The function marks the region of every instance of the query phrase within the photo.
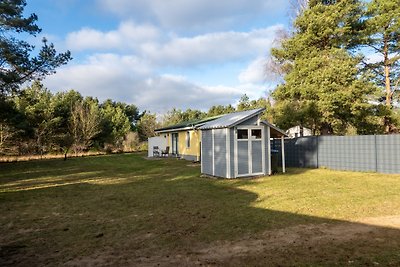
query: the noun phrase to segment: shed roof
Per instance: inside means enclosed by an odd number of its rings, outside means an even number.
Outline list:
[[[212,129],[225,128],[229,128],[239,124],[244,121],[262,113],[265,109],[264,108],[260,108],[258,109],[248,110],[246,111],[236,112],[224,115],[216,120],[210,121],[206,123],[198,129],[203,130]]]
[[[271,135],[272,138],[284,137],[288,135],[285,132],[274,125],[270,123],[269,122],[264,120],[265,121],[260,121],[264,124],[270,127]]]
[[[155,130],[156,133],[169,132],[173,131],[177,131],[185,129],[191,129],[202,125],[206,123],[207,122],[220,118],[222,115],[218,115],[218,116],[209,117],[199,120],[195,120],[185,121],[178,124],[173,125],[161,128]]]

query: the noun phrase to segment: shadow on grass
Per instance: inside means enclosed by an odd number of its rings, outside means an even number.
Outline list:
[[[0,266],[50,265],[155,265],[159,263],[163,265],[198,262],[209,265],[277,265],[338,264],[373,265],[375,261],[384,264],[400,263],[399,247],[400,231],[395,228],[342,221],[254,207],[259,197],[256,193],[237,188],[246,184],[256,184],[257,180],[238,180],[234,181],[200,178],[199,168],[189,167],[187,162],[170,159],[159,161],[145,161],[138,155],[114,155],[70,160],[66,162],[44,161],[33,163],[16,163],[7,169],[0,169],[0,184],[5,191],[0,196],[2,211],[0,225],[3,235],[0,240]],[[24,181],[29,175],[29,182],[23,192]],[[19,183],[20,190],[10,183]],[[56,185],[43,188],[50,183]]]

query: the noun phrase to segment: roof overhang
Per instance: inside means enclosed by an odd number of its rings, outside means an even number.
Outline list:
[[[285,132],[272,124],[264,120],[260,122],[270,127],[270,131],[272,139],[273,138],[286,137],[288,136]]]
[[[193,126],[189,126],[191,127],[186,127],[178,128],[163,130],[155,130],[155,133],[159,134],[166,133],[176,132],[183,131],[191,130],[195,130],[195,127]]]

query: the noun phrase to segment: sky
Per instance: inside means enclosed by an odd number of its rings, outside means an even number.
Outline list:
[[[265,65],[269,57],[270,48],[276,44],[275,35],[289,24],[288,1],[269,0],[92,0],[27,0],[26,15],[33,13],[38,15],[38,26],[42,28],[42,33],[30,41],[39,45],[43,36],[54,44],[58,52],[71,51],[73,60],[58,69],[56,74],[47,77],[43,82],[50,91],[55,92],[75,89],[85,96],[95,96],[101,101],[109,98],[138,106],[141,111],[145,110],[161,114],[173,108],[207,110],[213,105],[235,104],[244,93],[252,99],[266,96],[276,85],[276,78],[265,70]]]

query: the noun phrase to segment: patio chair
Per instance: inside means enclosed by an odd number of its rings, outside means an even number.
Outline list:
[[[171,147],[167,146],[166,149],[161,151],[161,155],[162,157],[165,156],[163,155],[168,156],[169,152],[169,148]]]
[[[159,157],[160,155],[160,151],[158,146],[153,146],[153,157]]]

